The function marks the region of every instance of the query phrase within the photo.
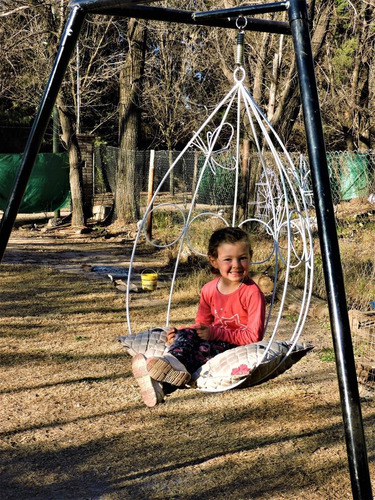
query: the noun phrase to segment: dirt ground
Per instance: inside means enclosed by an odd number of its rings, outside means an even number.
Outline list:
[[[37,221],[13,231],[0,271],[0,420],[0,499],[182,499],[186,500],[213,499],[239,500],[264,499],[345,500],[353,497],[351,486],[337,379],[328,320],[308,318],[302,341],[314,343],[315,349],[281,376],[255,387],[215,394],[202,393],[192,389],[175,391],[164,404],[151,409],[144,406],[131,373],[131,360],[116,339],[126,333],[124,294],[114,287],[107,275],[108,267],[125,267],[132,245],[132,231],[120,234],[97,231],[87,234],[77,234],[70,231],[42,231],[43,223]],[[371,478],[375,478],[375,403],[371,395],[363,393],[362,410]],[[144,293],[132,301],[132,309],[152,323],[154,311],[147,308]]]

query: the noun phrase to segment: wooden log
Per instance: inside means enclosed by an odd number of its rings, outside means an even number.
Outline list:
[[[303,290],[293,286],[289,284],[288,287],[285,299],[285,307],[288,311],[298,313],[300,311],[303,298]],[[306,316],[321,319],[325,319],[329,317],[328,305],[326,301],[315,296],[311,296],[310,307]],[[278,284],[276,292],[276,299],[281,300],[282,296],[284,283],[282,282]]]
[[[350,324],[351,324],[352,332],[355,332],[359,330],[366,330],[373,329],[375,335],[375,311],[369,311],[349,310],[348,312]]]
[[[256,274],[251,276],[251,278],[259,287],[264,294],[267,295],[271,294],[273,291],[274,284],[272,279],[268,276],[263,274]]]

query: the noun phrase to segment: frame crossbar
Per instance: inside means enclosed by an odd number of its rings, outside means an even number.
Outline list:
[[[289,6],[289,1],[285,1],[283,2],[278,2],[262,4],[240,6],[227,9],[221,9],[203,12],[198,12],[194,14],[194,19],[200,19],[209,18],[213,19],[222,17],[243,16],[250,14],[254,15],[259,14],[270,13],[275,12],[286,11]]]
[[[93,14],[109,15],[120,17],[134,17],[140,19],[187,24],[199,26],[205,26],[238,29],[236,22],[238,16],[235,11],[229,16],[210,16],[211,12],[206,13],[202,12],[205,16],[200,16],[194,11],[135,4],[131,2],[120,2],[116,0],[102,0],[98,4],[93,0],[74,0],[68,5],[82,9],[86,12]],[[289,23],[255,18],[246,18],[246,26],[242,29],[249,31],[268,32],[278,34],[291,35]]]

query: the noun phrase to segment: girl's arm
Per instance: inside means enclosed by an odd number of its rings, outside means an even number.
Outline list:
[[[197,323],[192,327],[195,328],[198,324],[211,325],[214,321],[214,317],[211,311],[211,307],[210,300],[211,296],[205,293],[204,287],[201,292],[199,304],[195,322]]]

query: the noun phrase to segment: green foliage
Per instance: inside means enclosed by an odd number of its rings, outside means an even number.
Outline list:
[[[83,341],[90,340],[90,337],[79,335],[74,337],[75,341]]]
[[[285,315],[282,316],[286,318],[293,323],[296,323],[298,320],[298,315],[294,314],[287,314]]]
[[[207,203],[215,205],[225,205],[233,203],[235,182],[235,172],[236,171],[218,167],[214,174],[210,168],[207,168],[203,175],[199,188],[198,194],[200,203]]]
[[[351,71],[353,67],[355,53],[357,52],[358,46],[358,40],[355,38],[350,38],[345,40],[342,44],[337,50],[335,55],[332,59],[332,64],[335,70],[335,79],[336,83],[341,83],[351,77]]]
[[[336,0],[336,9],[338,14],[342,15],[346,15],[348,14],[348,10],[349,4],[348,0]]]
[[[35,115],[35,108],[28,104],[24,105],[22,103],[2,98],[0,101],[0,111],[2,118],[2,122],[10,125],[27,126],[31,126],[32,121]]]
[[[339,23],[338,28],[338,32],[346,33],[353,21],[353,7],[351,3],[347,0],[336,0],[336,13],[338,16]]]
[[[333,348],[325,348],[321,350],[320,354],[319,358],[320,356],[321,361],[326,362],[334,362],[335,360],[335,354]]]
[[[166,230],[172,228],[176,225],[181,225],[181,216],[179,212],[163,211],[153,211],[153,221],[154,227],[160,230]]]

